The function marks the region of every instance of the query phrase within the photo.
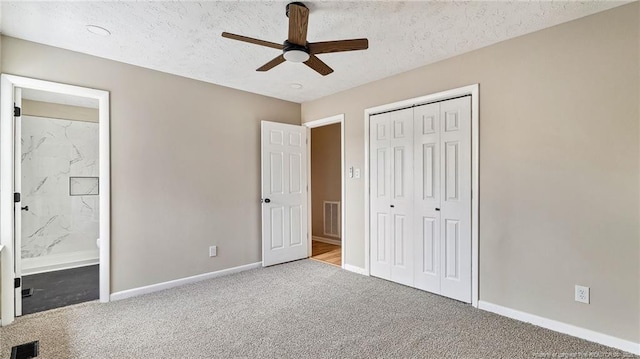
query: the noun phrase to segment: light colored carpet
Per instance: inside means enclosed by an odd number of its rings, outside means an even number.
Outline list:
[[[542,353],[596,353],[626,356],[613,349],[472,308],[468,305],[397,284],[348,272],[333,266],[308,260],[304,260],[263,269],[258,269],[138,297],[106,304],[92,302],[22,317],[13,325],[0,329],[1,358],[8,358],[11,346],[34,340],[40,340],[41,358],[451,358],[536,358]]]

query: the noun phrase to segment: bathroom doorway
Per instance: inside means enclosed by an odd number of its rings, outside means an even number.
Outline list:
[[[16,173],[20,173],[21,181],[21,242],[20,255],[22,278],[22,315],[28,314],[99,299],[99,250],[98,246],[99,230],[99,127],[98,100],[31,89],[21,89],[20,146],[20,164],[16,163]]]
[[[10,324],[15,317],[99,299],[104,302],[109,300],[109,140],[108,92],[2,74],[2,120],[0,126],[2,167],[0,173],[1,201],[0,222],[13,224],[12,231],[2,231],[0,235],[2,276],[2,325]]]

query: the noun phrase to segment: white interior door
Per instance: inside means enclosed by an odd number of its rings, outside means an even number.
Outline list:
[[[21,251],[22,245],[22,217],[21,202],[14,202],[14,264],[15,278],[19,278],[18,283],[15,289],[15,316],[22,316],[22,255]],[[21,197],[21,182],[22,176],[21,169],[22,159],[21,122],[21,116],[14,116],[14,193],[19,193]],[[22,109],[21,94],[21,88],[15,88],[14,99],[15,107]]]
[[[440,154],[440,103],[434,103],[416,107],[414,114],[414,173],[415,195],[414,209],[416,218],[414,228],[416,249],[415,254],[415,287],[435,293],[441,293],[440,283],[441,279],[440,262]]]
[[[441,229],[440,233],[441,253],[441,294],[467,303],[471,303],[471,96],[440,102],[441,139],[440,144],[440,163]]]
[[[307,228],[308,224],[307,203],[307,133],[305,127],[278,123],[263,121],[261,132],[261,166],[262,188],[262,250],[263,266],[268,266],[308,257]]]

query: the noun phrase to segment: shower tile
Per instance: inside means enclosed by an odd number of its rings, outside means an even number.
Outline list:
[[[99,198],[96,185],[99,174],[98,157],[98,123],[22,116],[22,206],[29,206],[29,212],[23,212],[22,221],[23,242],[22,246],[23,258],[65,258],[74,253],[97,253],[96,240],[99,234]],[[70,196],[70,179],[74,177],[95,177],[89,180],[80,179],[77,184],[71,183],[77,194],[92,194],[90,195]]]

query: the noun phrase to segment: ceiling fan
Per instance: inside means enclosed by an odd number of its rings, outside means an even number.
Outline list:
[[[307,42],[307,33],[309,10],[305,5],[299,2],[291,2],[286,7],[286,15],[289,19],[289,28],[288,39],[281,44],[224,32],[222,33],[222,37],[277,49],[284,53],[257,69],[257,71],[267,71],[286,61],[298,63],[302,62],[320,74],[326,76],[334,71],[316,56],[319,54],[360,50],[364,50],[368,48],[368,41],[366,38],[334,41],[318,42],[311,43]]]

